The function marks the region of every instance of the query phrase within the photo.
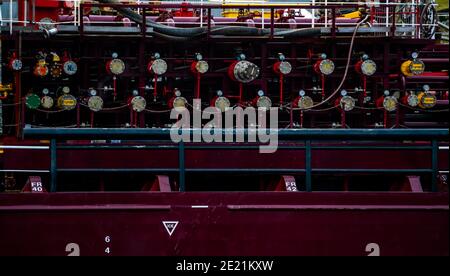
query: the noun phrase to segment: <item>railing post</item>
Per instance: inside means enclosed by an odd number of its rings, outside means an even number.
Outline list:
[[[211,34],[211,30],[212,26],[211,25],[211,21],[212,13],[211,8],[208,8],[207,13],[207,38],[209,41]],[[199,16],[203,16],[202,14]]]
[[[438,142],[437,140],[432,140],[432,172],[431,191],[433,192],[437,192],[437,185],[438,169],[439,171],[438,164],[438,153],[439,149]]]
[[[332,7],[332,26],[331,33],[333,38],[337,37],[336,36],[336,11],[335,7]]]
[[[185,148],[184,141],[180,141],[179,144],[179,190],[180,192],[184,192],[186,191],[185,182]]]
[[[270,13],[271,11],[270,18],[270,39],[273,39],[274,35],[274,28],[275,24],[274,19],[274,8],[271,8]],[[264,21],[264,18],[263,19]]]
[[[57,188],[57,146],[56,139],[51,139],[50,146],[50,175],[51,179],[50,182],[50,192],[56,192]]]
[[[308,192],[312,192],[312,176],[311,161],[312,157],[311,140],[306,140],[305,143],[305,169],[306,177],[305,181],[306,191]]]
[[[142,34],[143,38],[146,38],[147,27],[146,22],[147,21],[146,14],[146,9],[144,6],[143,11],[142,17],[143,19],[141,29]]]

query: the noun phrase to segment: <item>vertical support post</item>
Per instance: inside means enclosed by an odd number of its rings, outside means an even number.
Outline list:
[[[431,191],[433,192],[437,192],[437,185],[438,169],[439,171],[438,164],[438,153],[439,149],[438,142],[437,140],[432,140],[432,172]]]
[[[336,11],[335,7],[332,7],[332,26],[331,33],[333,38],[337,37],[336,36]]]
[[[141,29],[143,38],[145,39],[146,37],[147,28],[146,23],[147,19],[146,21],[146,9],[144,6],[143,11],[142,17],[143,19]]]
[[[57,146],[56,139],[51,139],[50,146],[50,174],[51,178],[50,183],[50,192],[56,192],[57,188]]]
[[[80,3],[80,7],[79,16],[80,18],[79,25],[80,23],[79,28],[80,36],[83,36],[84,32],[84,4],[82,3]]]
[[[207,38],[209,41],[211,30],[211,17],[212,15],[211,8],[208,8],[207,13]]]
[[[306,140],[305,143],[305,163],[306,177],[305,181],[306,191],[308,192],[312,192],[312,174],[311,163],[312,155],[311,140]]]
[[[270,13],[271,11],[270,18],[270,39],[273,39],[274,33],[274,8],[271,8]]]
[[[185,182],[185,148],[184,141],[180,141],[179,144],[179,190],[180,192],[184,192],[186,191]]]

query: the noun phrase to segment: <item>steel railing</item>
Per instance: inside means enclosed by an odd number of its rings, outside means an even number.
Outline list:
[[[313,191],[312,180],[312,173],[430,173],[432,178],[431,191],[437,192],[437,180],[439,172],[438,156],[439,148],[439,142],[449,140],[449,129],[294,129],[272,130],[272,134],[276,134],[280,141],[303,142],[298,145],[280,145],[279,149],[300,150],[305,150],[305,167],[294,169],[254,169],[250,168],[204,169],[200,168],[192,169],[186,168],[185,161],[185,150],[206,150],[210,149],[231,150],[235,149],[258,150],[260,145],[253,143],[221,143],[217,144],[199,143],[186,143],[182,141],[177,143],[171,142],[171,129],[89,129],[27,128],[23,130],[26,138],[50,139],[50,172],[51,178],[50,189],[51,193],[57,191],[57,172],[158,172],[171,173],[175,172],[179,174],[179,191],[186,191],[186,172],[212,173],[216,172],[225,173],[235,172],[258,173],[305,173],[305,190],[309,192]],[[429,144],[407,142],[403,145],[385,146],[360,143],[353,145],[346,143],[335,145],[326,146],[326,149],[341,150],[356,150],[360,149],[375,150],[431,150],[431,168],[417,169],[393,169],[389,170],[383,169],[366,169],[338,168],[316,169],[312,167],[312,151],[318,149],[324,149],[323,145],[314,145],[313,142],[320,141],[363,141],[368,142],[393,141],[425,141]],[[57,149],[74,150],[98,150],[121,149],[138,150],[143,149],[178,150],[178,168],[151,168],[147,169],[117,168],[108,170],[100,168],[62,169],[58,169],[57,154]],[[94,145],[60,145],[57,141],[70,140],[94,140],[97,139],[117,139],[154,141],[151,145],[141,146],[122,144]],[[252,130],[240,129],[229,130],[223,129],[218,132],[221,136],[231,135],[235,137],[242,135],[247,139]],[[201,135],[203,130],[191,129],[186,131],[191,135]],[[165,145],[157,144],[165,141]],[[270,134],[269,130],[263,130]]]

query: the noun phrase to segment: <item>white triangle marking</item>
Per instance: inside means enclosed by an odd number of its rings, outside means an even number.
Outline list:
[[[165,228],[169,235],[170,236],[172,235],[176,228],[179,222],[177,221],[162,221],[163,224]]]

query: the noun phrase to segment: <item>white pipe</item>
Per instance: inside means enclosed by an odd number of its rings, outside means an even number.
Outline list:
[[[28,0],[24,0],[24,22],[25,20],[24,26],[27,26],[28,9]]]
[[[23,149],[40,150],[48,150],[49,148],[49,146],[26,146],[8,145],[0,145],[0,149]]]
[[[10,19],[9,17],[10,23],[10,35],[12,35],[13,31],[13,15],[12,17],[13,11],[12,5],[13,1],[11,0],[10,1],[9,9],[9,13]]]

